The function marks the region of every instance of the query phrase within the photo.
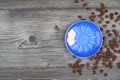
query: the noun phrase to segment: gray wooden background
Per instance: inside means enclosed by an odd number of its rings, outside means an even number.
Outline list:
[[[103,75],[99,73],[99,70],[96,75],[92,75],[92,71],[86,71],[86,69],[84,69],[83,74],[83,76],[79,76],[78,74],[73,74],[71,69],[67,66],[69,62],[73,62],[76,61],[74,60],[66,49],[64,43],[64,38],[65,32],[69,25],[78,20],[76,15],[82,14],[86,19],[88,16],[89,12],[82,8],[81,4],[76,4],[75,5],[74,0],[0,0],[0,80],[45,80],[43,79],[50,80],[92,80],[90,79],[100,80],[107,79],[120,80],[120,70],[116,68],[116,65],[112,70],[106,69],[106,72],[110,73],[109,74],[105,79]],[[90,7],[94,9],[95,8],[100,5],[98,4],[102,2],[103,2],[111,12],[116,11],[120,12],[120,0],[86,0],[86,2],[88,2]],[[84,63],[89,60],[86,59],[82,61]],[[120,61],[119,57],[116,62]],[[100,68],[104,68],[101,65]]]

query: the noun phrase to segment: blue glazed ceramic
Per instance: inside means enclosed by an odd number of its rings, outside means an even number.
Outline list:
[[[103,38],[102,33],[98,26],[93,22],[88,20],[82,20],[78,21],[72,24],[67,30],[65,36],[65,44],[69,52],[73,55],[80,58],[88,58],[94,55],[100,50],[102,43]]]

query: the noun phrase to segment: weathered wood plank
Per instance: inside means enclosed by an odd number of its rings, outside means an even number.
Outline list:
[[[98,75],[100,76],[93,75],[92,72],[85,69],[83,71],[83,75],[81,76],[76,73],[77,74],[73,74],[70,68],[66,67],[62,67],[46,68],[37,68],[39,67],[34,68],[36,67],[32,68],[27,67],[25,68],[4,68],[2,69],[1,67],[0,72],[1,73],[3,74],[0,74],[0,79],[11,79],[15,80],[13,79],[19,80],[17,79],[25,80],[29,79],[36,80],[46,80],[44,79],[51,80],[55,80],[53,79],[58,80],[82,80],[80,79],[84,80],[88,80],[88,79],[92,80],[96,79],[94,80],[103,80],[107,79],[114,80],[118,80],[120,79],[119,75],[120,77],[120,70],[118,70],[115,68],[111,70],[108,69],[104,72],[109,71],[108,75],[109,73],[109,76],[108,77],[104,77],[103,74],[99,73],[99,71],[97,71],[97,75]]]
[[[40,9],[44,9],[42,10],[49,9],[49,10],[52,9],[50,10],[59,9],[66,9],[64,8],[69,9],[74,8],[74,9],[78,8],[79,9],[81,7],[80,4],[76,4],[75,5],[74,0],[0,0],[0,9],[24,9],[28,8],[33,9],[35,8]],[[86,2],[88,2],[90,6],[94,8],[99,5],[99,3],[103,2],[103,4],[104,2],[106,6],[112,8],[116,8],[114,7],[119,8],[120,6],[120,1],[118,0],[86,0]]]

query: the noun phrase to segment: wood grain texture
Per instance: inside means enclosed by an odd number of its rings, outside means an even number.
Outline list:
[[[58,9],[56,10],[61,9],[70,9],[71,11],[72,7],[74,9],[81,8],[83,7],[79,5],[81,4],[75,4],[73,0],[0,0],[0,9],[29,9],[27,8],[34,9],[39,9],[46,10],[44,9],[48,10],[52,9],[50,10]],[[120,4],[119,0],[113,0],[115,1],[111,0],[106,0],[108,1],[102,0],[91,0],[93,1],[89,0],[84,0],[89,3],[89,5],[93,8],[97,7],[99,4],[95,4],[98,3],[104,2],[107,7],[112,8],[117,8],[119,9]]]
[[[44,68],[40,68],[36,67],[32,68],[27,67],[25,68],[4,68],[0,70],[3,73],[1,74],[0,75],[0,79],[6,79],[10,80],[9,79],[13,80],[11,79],[16,80],[20,79],[23,80],[82,80],[80,79],[85,80],[100,80],[98,79],[103,80],[109,79],[112,80],[118,80],[120,79],[119,75],[120,77],[120,71],[116,71],[118,70],[115,68],[114,68],[111,70],[105,70],[107,71],[109,75],[108,77],[104,77],[103,74],[99,73],[99,72],[98,70],[96,75],[91,74],[93,73],[92,72],[85,69],[84,70],[83,75],[81,76],[76,73],[77,74],[73,74],[70,68],[66,67],[60,67]],[[99,68],[101,68],[100,66]]]
[[[46,77],[46,79],[53,79],[55,78],[66,79],[66,76],[70,77],[70,79],[78,79],[79,77],[71,73],[71,70],[68,70],[67,65],[69,62],[73,62],[76,61],[74,60],[66,49],[64,43],[64,37],[66,29],[68,28],[71,23],[78,20],[76,15],[83,14],[81,15],[85,17],[83,18],[88,18],[89,11],[84,10],[81,5],[82,4],[77,4],[73,3],[73,0],[0,0],[0,78],[12,79],[23,78],[37,78],[42,79]],[[98,4],[101,2],[105,3],[105,4],[111,12],[117,11],[120,12],[120,0],[86,0],[92,8],[93,9],[99,6]],[[116,71],[116,73],[111,74],[111,78],[113,77],[117,79],[120,75],[118,75],[119,71],[119,70],[115,69],[114,72]],[[35,36],[35,39],[36,38],[34,42],[30,42],[29,39],[30,36]],[[89,75],[87,78],[93,78],[88,73],[85,74]],[[120,58],[118,58],[115,63],[119,61],[120,61]],[[89,60],[83,60],[83,64],[84,63]],[[42,72],[42,67],[44,67],[44,69]],[[97,76],[100,80],[99,74]],[[83,77],[83,80],[84,80],[86,76]],[[39,68],[39,69],[34,68],[36,67]],[[29,67],[28,69],[25,67]],[[118,30],[120,31],[119,27]],[[120,55],[117,56],[120,57]],[[57,24],[57,29],[56,27]],[[31,71],[33,70],[34,72]]]

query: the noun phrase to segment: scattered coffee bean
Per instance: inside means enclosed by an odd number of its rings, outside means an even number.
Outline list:
[[[109,24],[110,22],[111,21],[106,21],[106,24]]]
[[[104,23],[103,27],[107,27],[106,23],[105,25]]]
[[[112,33],[109,33],[108,36],[111,37],[112,35]]]
[[[72,56],[73,58],[77,58],[73,55]]]
[[[103,73],[103,70],[100,70],[100,73]]]
[[[116,26],[117,25],[113,24],[112,27],[115,28]]]
[[[110,19],[114,19],[113,14],[114,13],[110,13],[110,15],[109,13]]]
[[[115,49],[112,51],[115,53],[119,52]]]
[[[96,73],[96,71],[93,71],[94,76]]]
[[[99,29],[103,32],[104,29],[102,28]]]
[[[116,15],[120,14],[118,12],[114,12],[115,16]]]
[[[106,33],[110,33],[110,30],[106,30]]]
[[[105,18],[109,18],[109,16],[107,15],[105,15]]]
[[[120,62],[119,63],[118,61],[117,66],[120,70]]]
[[[79,3],[79,0],[74,0],[74,3]]]
[[[120,54],[120,50],[118,50],[118,54]]]
[[[86,10],[91,10],[91,8],[90,7],[86,7]]]
[[[109,74],[105,73],[104,76],[107,77],[108,75]]]
[[[93,13],[92,11],[91,15],[95,15],[94,11]]]
[[[77,18],[82,19],[82,16],[80,15],[77,16],[79,17]]]
[[[103,23],[101,22],[103,21],[98,21],[99,24]]]
[[[84,2],[83,7],[86,7],[87,5],[87,3],[85,3]]]

